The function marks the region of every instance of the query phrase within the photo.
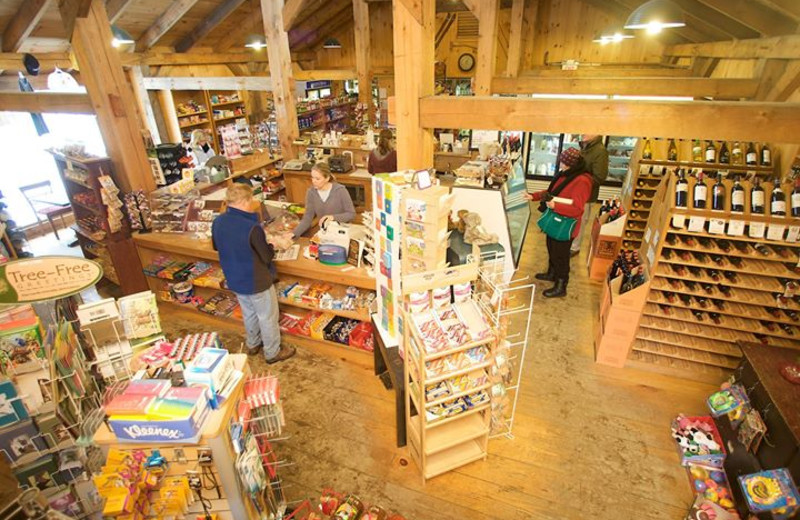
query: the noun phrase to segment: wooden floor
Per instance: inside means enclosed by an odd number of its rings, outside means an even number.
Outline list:
[[[279,443],[277,449],[288,465],[282,469],[289,499],[316,498],[325,487],[356,494],[366,503],[375,503],[404,515],[408,520],[527,519],[682,519],[692,500],[689,483],[677,457],[669,431],[669,422],[677,413],[704,414],[704,397],[715,389],[711,385],[630,369],[614,369],[593,364],[592,338],[601,286],[586,279],[585,251],[573,261],[569,297],[557,301],[535,298],[530,348],[527,355],[513,438],[490,441],[490,457],[422,484],[419,473],[406,448],[395,448],[393,397],[372,374],[372,355],[343,351],[299,351],[298,356],[273,368],[280,377],[290,439]],[[194,329],[220,329],[189,313],[163,308],[164,331],[170,336]],[[543,236],[532,226],[526,241],[521,270],[531,276],[547,262]],[[225,333],[230,351],[239,349],[241,329],[233,327]],[[253,371],[266,370],[264,362],[253,361]]]

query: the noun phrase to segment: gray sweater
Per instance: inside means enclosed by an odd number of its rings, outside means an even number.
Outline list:
[[[317,189],[313,188],[309,188],[306,195],[305,208],[305,213],[294,232],[294,238],[297,238],[310,229],[315,218],[330,215],[338,222],[351,222],[355,216],[355,210],[350,196],[345,187],[338,183],[334,182],[331,187],[331,191],[326,201],[322,201]]]

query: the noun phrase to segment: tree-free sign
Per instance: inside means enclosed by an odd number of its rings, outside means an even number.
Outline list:
[[[64,256],[47,256],[43,257],[15,260],[0,266],[0,304],[24,303],[61,298],[75,294],[97,283],[102,276],[102,267],[97,263],[83,258]]]

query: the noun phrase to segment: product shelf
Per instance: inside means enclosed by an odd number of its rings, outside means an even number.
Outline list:
[[[722,268],[712,264],[705,264],[695,261],[688,261],[678,258],[674,258],[668,259],[660,257],[659,261],[668,264],[672,264],[702,268],[715,268],[721,271],[726,271],[747,274],[754,276],[773,278],[785,278],[789,279],[800,280],[800,274],[794,272],[789,270],[785,266],[781,269],[773,263],[764,263],[760,260],[745,260],[740,268],[732,265]]]
[[[769,321],[788,325],[798,327],[800,323],[793,321],[787,317],[786,319],[780,318],[776,318],[765,311],[761,305],[757,304],[746,304],[729,302],[725,309],[720,309],[714,306],[703,307],[698,304],[687,305],[683,302],[679,300],[672,302],[668,301],[660,290],[654,290],[648,300],[650,302],[683,309],[694,310],[704,312],[711,312],[738,318],[755,319],[762,321]],[[760,314],[749,313],[742,305],[746,305],[756,308]],[[681,294],[692,294],[692,293],[681,291]]]
[[[72,204],[101,217],[105,218],[106,216],[105,211],[101,208],[93,207],[89,205],[81,203],[74,199],[71,203]]]
[[[202,110],[200,111],[187,113],[181,114],[177,114],[177,117],[180,118],[184,117],[188,117],[196,115],[204,114],[208,112],[207,110]]]
[[[431,478],[478,460],[485,458],[486,454],[479,440],[473,439],[456,445],[432,455],[427,456],[427,464],[424,473],[426,478]]]
[[[438,399],[433,401],[426,402],[425,407],[428,408],[451,401],[460,397],[466,396],[474,393],[489,389],[492,385],[488,383],[487,384],[481,385],[477,387],[455,393]]]
[[[707,339],[734,344],[738,341],[739,336],[731,330],[704,325],[698,322],[691,323],[675,320],[670,320],[668,317],[644,315],[640,323],[640,329],[653,329],[657,331],[663,331],[703,339]]]
[[[691,362],[704,364],[726,369],[734,369],[738,364],[738,360],[726,356],[695,349],[679,347],[674,345],[641,339],[637,339],[633,345],[633,350]]]
[[[691,168],[697,168],[706,171],[737,171],[763,173],[774,173],[775,169],[774,166],[746,165],[734,164],[716,163],[681,161],[676,161],[641,159],[638,164],[670,167]]]
[[[654,330],[649,328],[641,327],[637,333],[637,338],[641,340],[655,342],[678,347],[703,351],[715,354],[737,358],[741,358],[741,350],[734,344],[709,338],[705,338],[689,335],[683,335],[664,330]]]
[[[182,129],[194,127],[199,126],[210,123],[210,120],[204,120],[202,121],[195,122],[193,123],[181,124],[178,126]]]
[[[213,103],[210,105],[213,107],[227,106],[229,105],[244,104],[244,101],[240,99],[241,100],[234,100],[225,102]]]
[[[688,375],[693,378],[697,378],[717,383],[730,374],[729,370],[701,363],[673,358],[645,352],[632,350],[625,366],[631,368],[653,371],[677,377],[684,378]]]
[[[690,273],[685,276],[680,276],[665,265],[658,265],[655,270],[655,274],[657,277],[681,280],[686,280],[698,283],[720,284],[734,288],[741,288],[770,293],[782,292],[784,289],[779,281],[773,278],[741,273],[737,282],[732,282],[726,279],[718,282],[707,276],[695,276]]]
[[[85,182],[79,180],[75,178],[69,177],[65,175],[63,178],[69,182],[81,187],[91,190],[93,189],[91,185]]]
[[[779,308],[777,303],[773,297],[767,295],[767,291],[760,291],[752,290],[741,287],[735,287],[731,286],[731,297],[724,294],[717,289],[713,293],[709,293],[702,291],[692,291],[687,288],[682,287],[679,292],[690,295],[747,305],[755,305],[765,307],[772,307]],[[659,275],[654,278],[652,288],[659,291],[666,292],[677,292],[665,280],[666,278]],[[784,307],[788,310],[800,312],[800,306],[792,300],[788,300],[788,304]],[[715,286],[721,282],[709,282],[710,285]],[[800,322],[793,322],[799,324],[800,326]]]
[[[433,353],[429,353],[426,351],[424,343],[415,330],[413,325],[411,325],[412,330],[411,334],[417,346],[423,354],[423,361],[430,361],[468,350],[480,346],[489,344],[495,341],[495,336],[490,336],[483,339],[474,341],[455,347]]]
[[[489,431],[483,418],[477,414],[454,416],[458,420],[450,422],[447,427],[433,428],[426,432],[426,455],[432,455],[449,449],[453,447],[481,436],[486,435]],[[419,417],[413,417],[409,423],[412,431],[412,435],[416,440],[420,440],[419,421]]]
[[[241,118],[245,118],[248,116],[245,114],[238,114],[238,115],[219,117],[215,117],[214,120],[215,122],[224,121]]]
[[[694,232],[687,229],[669,228],[666,233],[669,233],[697,237],[701,237],[720,240],[737,241],[757,243],[761,243],[767,245],[779,246],[789,248],[800,248],[800,243],[794,243],[782,241],[777,241],[750,237],[746,235],[738,236],[732,236],[725,234],[713,234],[705,232]],[[745,220],[751,215],[739,214],[725,214],[724,217],[734,219],[739,218]],[[786,224],[789,224],[792,219],[788,216]],[[732,255],[737,255],[733,251]],[[753,258],[759,258],[757,255]],[[747,259],[747,256],[742,257]],[[785,260],[788,262],[792,260]]]

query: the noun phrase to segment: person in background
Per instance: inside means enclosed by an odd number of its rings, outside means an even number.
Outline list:
[[[379,135],[378,146],[370,154],[368,158],[368,172],[372,174],[393,172],[397,171],[397,153],[393,148],[391,142],[393,138],[392,133],[389,129],[382,129]]]
[[[190,152],[194,160],[195,168],[202,168],[210,158],[215,156],[216,154],[209,142],[206,134],[204,131],[197,129],[192,132],[190,144]]]
[[[527,194],[528,199],[534,201],[543,201],[545,206],[559,215],[577,219],[570,240],[562,241],[547,237],[547,246],[549,261],[547,272],[535,274],[535,278],[539,280],[556,282],[553,287],[543,292],[544,297],[549,298],[566,296],[566,289],[569,281],[570,265],[570,248],[575,238],[581,233],[581,216],[585,210],[585,206],[591,195],[593,187],[592,176],[586,171],[586,164],[579,150],[575,148],[570,148],[563,151],[559,156],[559,171],[546,190]],[[552,192],[563,185],[560,192],[556,196],[560,199],[567,199],[568,203],[554,200]]]
[[[591,195],[585,207],[581,223],[582,228],[586,228],[591,229],[590,220],[593,216],[592,211],[592,204],[598,200],[599,190],[601,184],[608,177],[609,159],[608,152],[603,142],[602,136],[596,135],[582,134],[580,141],[581,154],[586,164],[587,171],[592,175],[593,181],[593,187]],[[584,233],[580,233],[573,242],[570,252],[571,257],[577,255],[580,251]]]
[[[253,355],[263,351],[267,363],[271,364],[288,359],[295,354],[295,348],[281,344],[277,295],[274,285],[273,268],[274,247],[261,225],[257,214],[253,211],[257,203],[253,200],[252,187],[237,182],[227,188],[226,196],[227,210],[216,218],[212,225],[212,241],[214,249],[218,251],[220,263],[229,289],[235,293],[241,308],[246,332],[246,343],[249,355]]]
[[[311,228],[314,218],[319,218],[318,225],[323,226],[327,221],[334,220],[338,222],[351,222],[355,216],[355,210],[349,193],[345,187],[335,181],[327,163],[316,163],[311,169],[311,179],[312,187],[307,190],[305,204],[305,212],[294,232],[294,239],[298,238]]]

